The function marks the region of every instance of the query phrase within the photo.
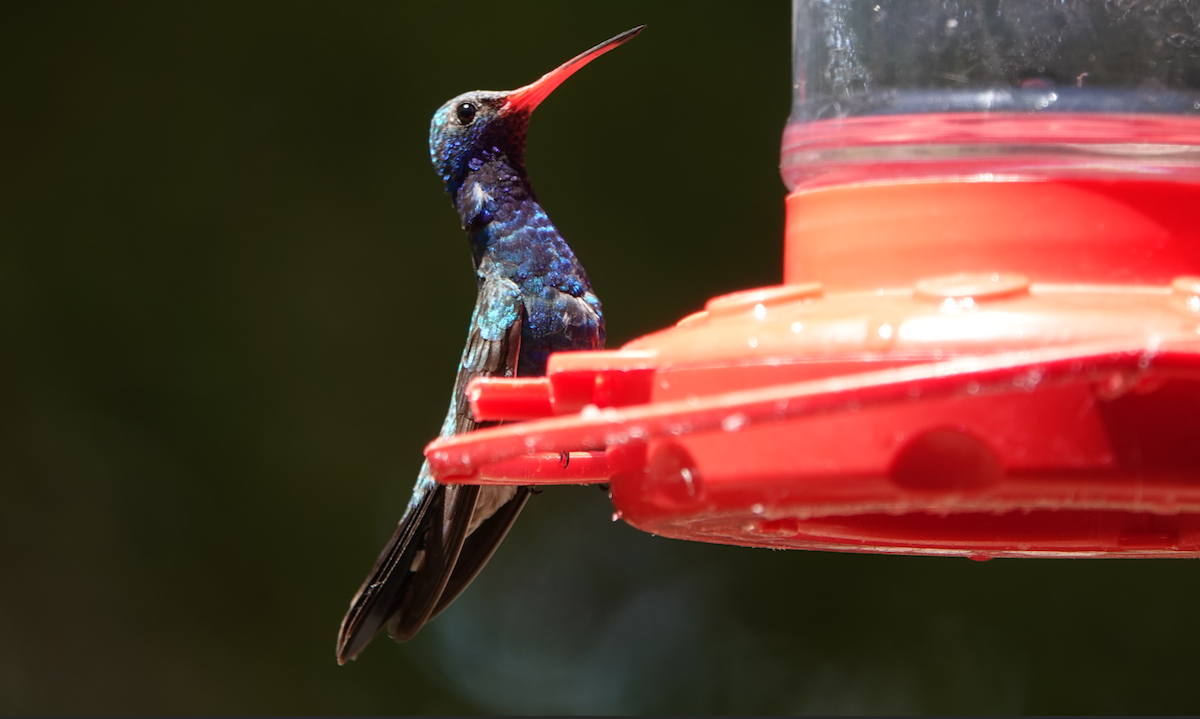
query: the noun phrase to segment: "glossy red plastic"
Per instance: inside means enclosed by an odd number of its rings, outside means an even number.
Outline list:
[[[1154,178],[1090,178],[1011,182],[994,176],[990,179],[913,182],[824,187],[789,195],[784,272],[785,284],[820,281],[831,291],[910,285],[925,277],[964,272],[1017,272],[1036,282],[1166,284],[1175,276],[1200,273],[1200,222],[1196,222],[1196,208],[1200,206],[1200,185]]]
[[[1200,185],[1125,175],[1110,179],[954,179],[813,188],[789,196],[784,285],[720,296],[674,326],[614,350],[553,355],[545,379],[475,381],[468,391],[480,420],[523,420],[432,443],[425,452],[439,481],[514,484],[609,482],[619,516],[647,532],[684,539],[767,547],[973,556],[1200,556],[1200,231],[1189,217],[1200,204]]]

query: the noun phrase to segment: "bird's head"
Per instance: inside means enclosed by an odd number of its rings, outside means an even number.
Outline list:
[[[450,193],[454,195],[469,173],[502,156],[520,172],[524,172],[523,162],[527,126],[533,110],[556,88],[571,75],[592,60],[637,35],[646,26],[639,26],[623,33],[575,57],[531,84],[513,91],[475,91],[462,94],[450,100],[435,112],[430,129],[430,154],[435,169]]]

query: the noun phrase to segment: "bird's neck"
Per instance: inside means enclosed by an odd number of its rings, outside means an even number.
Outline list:
[[[486,155],[471,160],[468,170],[454,194],[454,204],[459,213],[464,229],[471,231],[495,220],[498,213],[526,202],[537,203],[523,163],[514,161],[505,155]]]
[[[542,266],[547,255],[558,258],[560,262],[550,263],[544,269],[586,277],[572,252],[537,201],[524,166],[502,155],[480,163],[468,172],[455,197],[455,205],[470,239],[473,259],[477,270],[484,266],[509,275],[520,267]]]

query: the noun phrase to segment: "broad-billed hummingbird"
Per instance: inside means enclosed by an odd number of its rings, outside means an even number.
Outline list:
[[[483,376],[543,376],[551,352],[603,348],[604,321],[599,300],[593,293],[586,272],[537,201],[523,163],[527,129],[533,109],[577,69],[638,34],[645,26],[636,27],[588,50],[529,85],[510,92],[476,91],[456,96],[435,112],[430,129],[430,156],[467,233],[478,282],[478,296],[449,409],[439,436],[445,437],[467,432],[481,425],[472,417],[465,391],[471,379]],[[407,641],[457,597],[487,562],[531,495],[528,487],[459,485],[446,486],[435,483],[427,461],[420,471],[412,497],[398,525],[344,617],[336,646],[339,664],[355,658],[385,624],[397,641]]]

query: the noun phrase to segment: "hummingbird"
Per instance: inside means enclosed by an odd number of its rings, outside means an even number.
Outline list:
[[[604,317],[585,270],[537,200],[523,160],[531,112],[568,77],[594,59],[638,35],[645,25],[621,33],[572,59],[528,85],[512,91],[472,91],[453,98],[438,109],[432,118],[429,143],[432,162],[467,233],[479,291],[448,412],[438,436],[449,437],[484,426],[472,417],[466,393],[467,384],[476,377],[544,376],[549,355],[553,352],[602,349],[605,335]],[[343,618],[336,647],[339,665],[356,657],[385,625],[396,641],[407,641],[451,603],[477,575],[507,533],[531,494],[530,487],[507,486],[441,485],[435,482],[427,460],[419,472],[412,496],[398,524]]]

